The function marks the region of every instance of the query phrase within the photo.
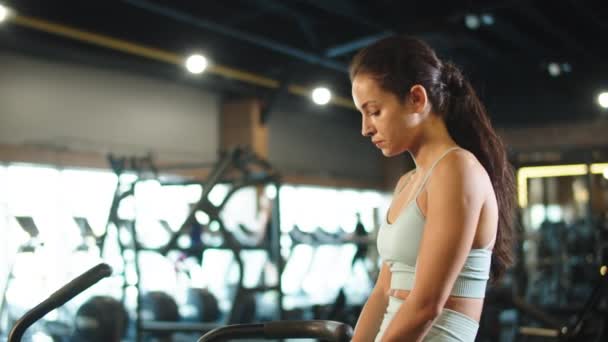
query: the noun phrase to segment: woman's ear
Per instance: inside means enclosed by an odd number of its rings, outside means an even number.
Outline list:
[[[426,89],[421,85],[417,84],[412,86],[409,93],[408,100],[413,107],[414,111],[419,113],[423,113],[427,109],[428,99]]]

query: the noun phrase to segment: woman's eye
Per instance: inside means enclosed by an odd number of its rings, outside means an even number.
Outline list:
[[[369,115],[372,116],[378,116],[380,113],[380,111],[375,111],[377,112],[373,112]]]

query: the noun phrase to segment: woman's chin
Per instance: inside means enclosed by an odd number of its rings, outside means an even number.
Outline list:
[[[386,157],[393,157],[398,156],[404,153],[405,151],[396,150],[392,149],[388,149],[384,148],[385,149],[381,149],[381,153]]]
[[[388,157],[392,157],[396,155],[398,155],[393,151],[389,149],[381,149],[381,154],[382,152],[383,156]]]

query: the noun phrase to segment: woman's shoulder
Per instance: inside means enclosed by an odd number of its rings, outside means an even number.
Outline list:
[[[485,169],[474,153],[462,147],[458,147],[449,153],[445,156],[443,161],[436,166],[436,169],[452,169],[456,168],[462,171],[469,171],[465,173],[470,173],[474,174],[477,172],[481,172],[486,173]]]
[[[458,148],[445,156],[441,162],[437,164],[433,172],[435,177],[431,177],[430,182],[440,186],[453,186],[455,182],[464,187],[473,187],[476,191],[491,188],[491,182],[488,174],[484,167],[475,155],[470,151],[463,148]]]

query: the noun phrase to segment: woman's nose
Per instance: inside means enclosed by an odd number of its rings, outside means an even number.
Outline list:
[[[372,126],[367,120],[363,119],[362,121],[362,125],[361,134],[364,136],[372,136],[374,132],[373,133],[373,128]]]

